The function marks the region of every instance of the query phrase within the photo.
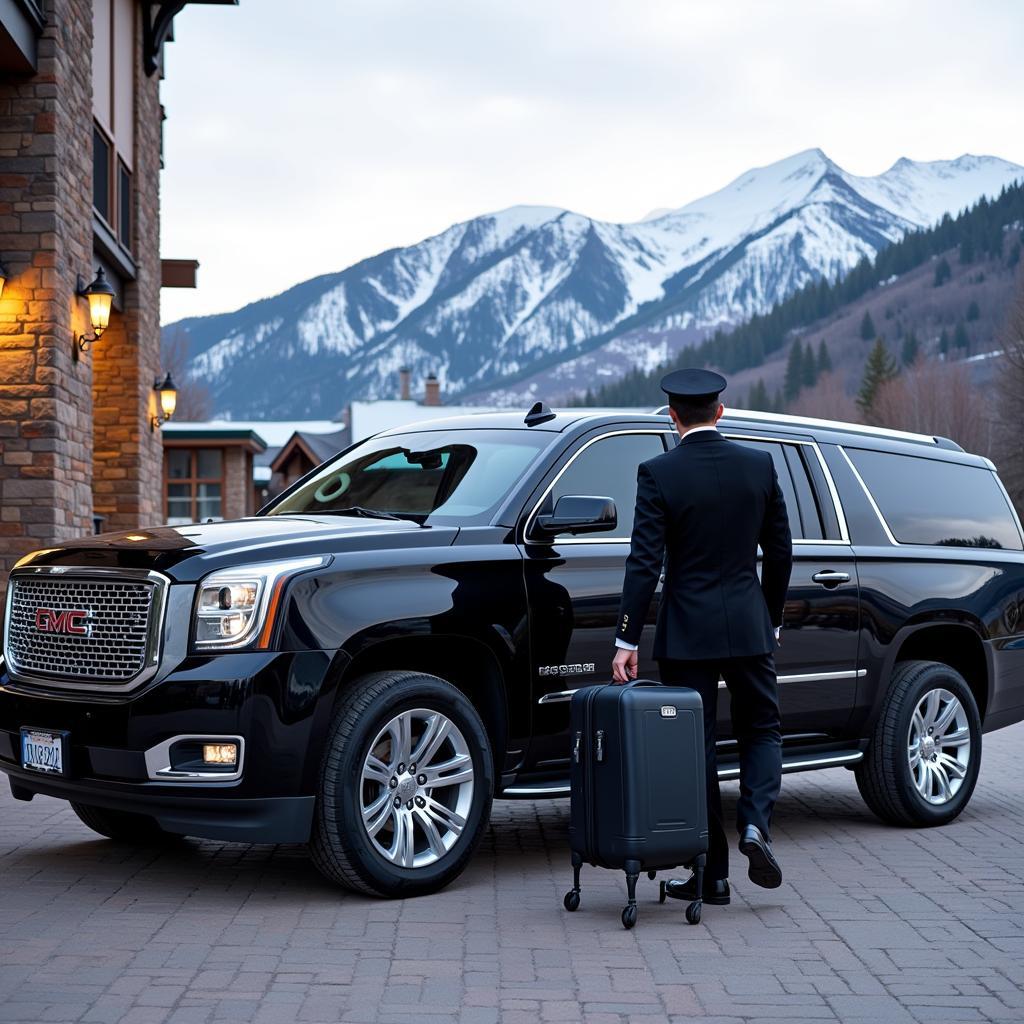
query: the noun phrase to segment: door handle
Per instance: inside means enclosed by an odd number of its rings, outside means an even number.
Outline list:
[[[846,572],[829,570],[822,570],[813,574],[811,578],[814,582],[826,587],[835,587],[842,583],[846,583],[850,582],[851,578],[850,574]]]

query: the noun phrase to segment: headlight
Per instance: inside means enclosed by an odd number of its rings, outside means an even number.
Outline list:
[[[204,649],[233,649],[251,645],[258,648],[268,648],[282,591],[287,580],[296,573],[323,566],[330,560],[326,555],[255,564],[216,571],[200,582],[193,632],[195,646]]]

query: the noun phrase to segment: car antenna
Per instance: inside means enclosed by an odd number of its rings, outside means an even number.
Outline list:
[[[525,424],[531,427],[548,421],[557,417],[543,401],[537,401],[529,410],[524,420]]]

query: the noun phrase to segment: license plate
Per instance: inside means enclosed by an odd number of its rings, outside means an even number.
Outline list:
[[[51,774],[63,775],[65,771],[65,734],[27,728],[21,728],[22,767],[24,768]]]

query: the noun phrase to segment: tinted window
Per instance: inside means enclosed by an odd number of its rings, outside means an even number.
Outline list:
[[[517,483],[552,435],[522,431],[484,429],[442,432],[434,431],[372,438],[332,460],[278,503],[268,514],[330,513],[358,507],[423,520],[479,520],[493,510]]]
[[[638,434],[617,435],[601,439],[584,448],[561,476],[544,504],[542,511],[550,511],[561,495],[584,495],[610,497],[615,501],[618,521],[618,527],[607,535],[597,534],[596,539],[626,538],[631,534],[635,509],[637,469],[640,463],[664,452],[664,446],[660,435],[654,433]]]
[[[918,457],[847,448],[847,453],[873,496],[893,535],[900,543],[1022,549],[1021,540],[1007,502],[992,472],[983,468]]]
[[[745,447],[767,452],[772,456],[789,517],[790,527],[793,539],[804,539],[806,536],[801,518],[800,509],[792,477],[783,450],[783,445],[776,442],[744,440],[736,441]],[[817,537],[821,536],[819,525]]]

